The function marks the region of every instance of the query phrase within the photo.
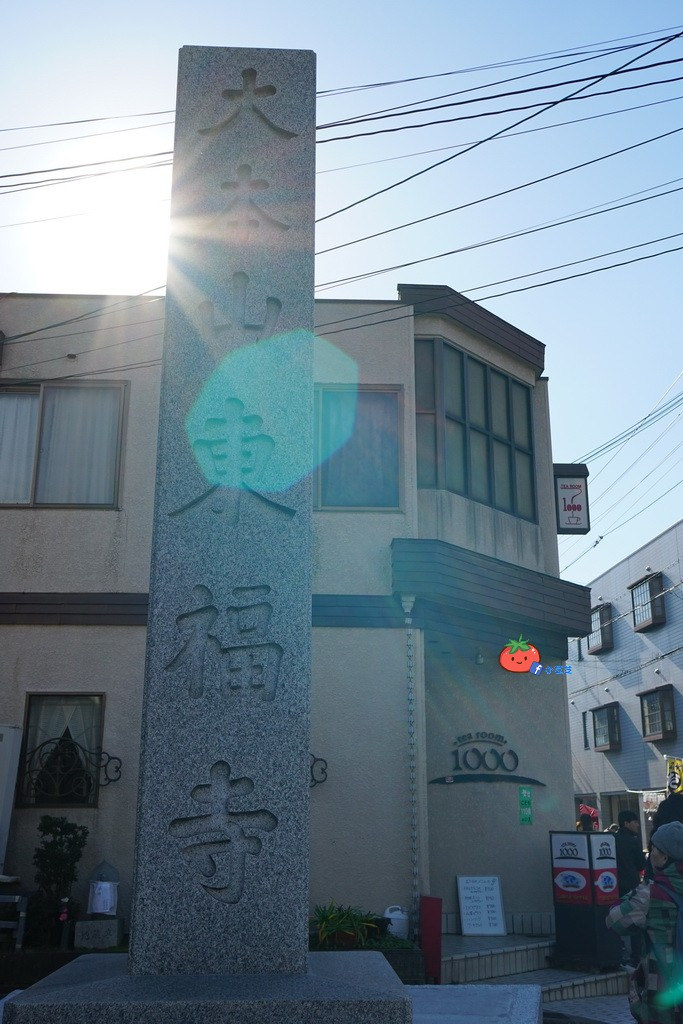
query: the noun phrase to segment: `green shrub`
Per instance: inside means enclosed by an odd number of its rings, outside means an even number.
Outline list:
[[[370,940],[379,938],[380,932],[377,915],[366,913],[357,908],[342,906],[331,901],[327,906],[317,905],[309,923],[309,944],[311,949],[317,950],[365,948]]]
[[[77,879],[77,865],[87,840],[88,828],[69,822],[66,818],[43,815],[40,820],[38,830],[42,837],[40,844],[35,850],[32,861],[37,870],[34,877],[39,890],[31,896],[28,903],[25,941],[27,946],[53,947],[61,943],[63,947],[70,938],[71,924],[78,914],[80,904],[70,896],[73,884]]]

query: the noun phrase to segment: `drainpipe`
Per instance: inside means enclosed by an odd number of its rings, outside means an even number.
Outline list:
[[[414,672],[415,668],[414,653],[414,641],[412,613],[415,601],[415,595],[401,594],[401,603],[405,618],[406,661],[408,731],[410,823],[411,872],[411,900],[410,913],[413,931],[418,927],[419,900],[418,822],[415,703]]]

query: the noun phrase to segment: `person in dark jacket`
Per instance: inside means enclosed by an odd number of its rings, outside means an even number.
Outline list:
[[[625,896],[639,885],[641,880],[641,872],[646,868],[646,858],[640,837],[639,817],[634,811],[623,810],[618,815],[619,828],[615,836],[619,897]],[[632,966],[637,966],[643,954],[643,942],[641,933],[636,931],[630,937],[630,952],[629,959]]]
[[[675,821],[683,822],[683,793],[672,792],[660,803],[654,815],[652,823],[652,837],[659,826]]]
[[[619,827],[615,837],[617,860],[617,870],[619,893],[620,897],[624,896],[640,883],[640,874],[645,869],[646,858],[641,845],[639,818],[635,812],[628,810],[623,810],[618,815]]]
[[[668,778],[668,786],[669,794],[659,805],[652,819],[652,830],[648,850],[651,851],[653,838],[656,831],[661,826],[675,821],[683,823],[683,793],[674,792],[672,787],[680,785],[680,775],[676,772],[670,772]],[[646,868],[646,877],[653,878],[653,870],[649,858]]]

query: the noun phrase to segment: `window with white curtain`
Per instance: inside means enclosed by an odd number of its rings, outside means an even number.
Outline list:
[[[28,386],[8,386],[0,389],[0,504],[18,506],[88,506],[111,507],[116,506],[124,398],[123,384],[96,383],[45,383]]]
[[[25,806],[96,806],[99,784],[99,753],[101,746],[103,696],[87,694],[29,694],[23,748],[20,762],[19,803]]]
[[[325,386],[316,392],[317,461],[319,465],[317,495],[317,508],[394,510],[400,508],[400,390],[395,387],[361,387]]]

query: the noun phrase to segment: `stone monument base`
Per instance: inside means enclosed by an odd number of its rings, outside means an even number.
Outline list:
[[[412,1024],[412,1003],[403,986],[380,952],[373,952],[310,953],[308,974],[299,976],[270,974],[236,975],[129,975],[127,954],[85,954],[5,1003],[3,1024],[146,1024],[321,1024]]]
[[[122,917],[108,917],[104,918],[77,921],[75,927],[74,944],[76,948],[105,950],[112,947],[121,946],[123,940],[124,922]]]

